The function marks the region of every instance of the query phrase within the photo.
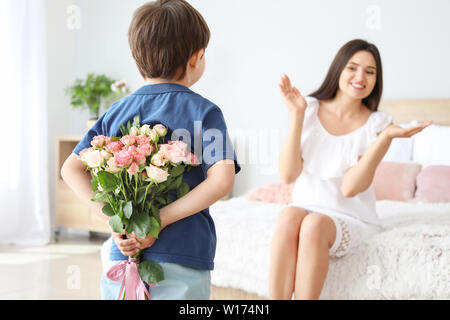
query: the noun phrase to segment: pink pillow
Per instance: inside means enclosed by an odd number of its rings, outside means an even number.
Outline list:
[[[422,166],[420,164],[412,163],[390,162],[381,162],[376,171],[373,182],[374,191],[375,191],[376,200],[410,201],[413,198],[416,187],[416,178],[420,171]]]
[[[292,202],[292,192],[295,184],[284,184],[280,182],[266,185],[250,190],[245,197],[249,200],[259,201],[269,203],[288,204]]]
[[[450,166],[428,166],[421,171],[417,177],[416,181],[417,185],[417,192],[416,190],[414,201],[421,202],[450,202]]]

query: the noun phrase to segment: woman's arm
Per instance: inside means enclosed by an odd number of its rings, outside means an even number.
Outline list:
[[[372,182],[377,167],[387,152],[392,141],[384,132],[381,132],[374,143],[366,153],[359,160],[358,164],[348,170],[343,179],[341,186],[341,191],[344,197],[353,197],[362,192],[368,189]]]
[[[408,138],[418,133],[431,124],[431,120],[426,123],[408,128],[404,128],[392,124],[380,133],[374,143],[366,153],[359,160],[358,164],[348,170],[343,179],[341,186],[341,192],[346,197],[353,197],[369,188],[372,183],[377,167],[387,152],[393,139],[396,138]]]
[[[304,117],[304,113],[299,112],[291,114],[290,126],[288,136],[285,143],[283,148],[279,157],[279,169],[281,181],[284,183],[289,184],[294,182],[302,172],[303,162],[301,150],[301,134],[303,125]]]
[[[279,169],[281,181],[287,184],[294,182],[301,173],[303,163],[301,151],[301,136],[307,103],[297,88],[291,86],[288,76],[284,75],[279,86],[283,99],[287,106],[290,112],[290,126],[288,136],[279,158]]]

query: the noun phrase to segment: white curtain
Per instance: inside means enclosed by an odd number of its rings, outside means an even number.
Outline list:
[[[0,0],[0,151],[0,244],[33,245],[44,245],[50,241],[50,223],[48,185],[48,156],[46,86],[46,50],[44,0]]]

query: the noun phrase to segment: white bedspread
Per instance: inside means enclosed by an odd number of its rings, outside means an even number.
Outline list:
[[[326,282],[320,299],[450,299],[450,204],[405,203],[390,201],[379,201],[376,206],[385,230],[364,243],[354,252],[338,260],[332,260]],[[236,288],[268,298],[268,275],[270,245],[278,214],[285,206],[246,200],[243,196],[226,201],[222,201],[213,205],[210,210],[216,225],[217,239],[217,248],[215,262],[215,269],[212,273],[212,285]]]

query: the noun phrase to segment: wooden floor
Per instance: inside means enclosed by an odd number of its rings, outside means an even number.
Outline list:
[[[242,290],[238,289],[231,288],[227,288],[212,286],[211,289],[211,295],[210,299],[213,300],[267,300],[267,298],[259,296],[259,295],[246,292]]]

